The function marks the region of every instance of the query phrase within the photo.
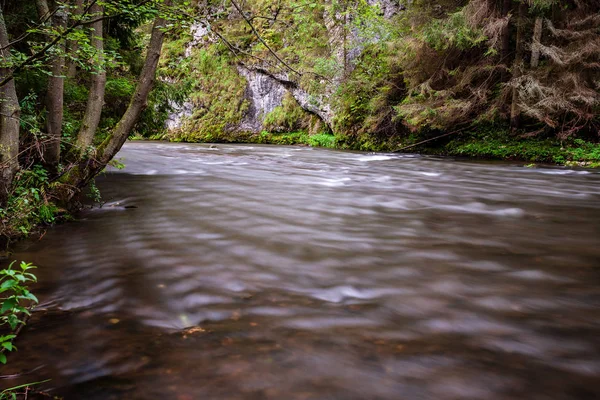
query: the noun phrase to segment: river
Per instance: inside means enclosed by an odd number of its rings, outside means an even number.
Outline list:
[[[600,397],[600,173],[558,168],[525,168],[520,164],[464,161],[408,155],[354,153],[304,147],[180,144],[129,142],[119,154],[127,168],[111,171],[97,180],[106,203],[100,208],[83,211],[76,221],[50,228],[42,240],[21,242],[12,258],[35,262],[40,281],[35,290],[43,302],[16,343],[19,350],[0,371],[4,374],[28,373],[18,378],[0,380],[3,387],[50,378],[40,388],[68,399],[337,399],[341,400],[368,399],[591,399]]]

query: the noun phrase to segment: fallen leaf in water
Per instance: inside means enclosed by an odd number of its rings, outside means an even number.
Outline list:
[[[109,323],[113,324],[117,324],[121,321],[120,320],[116,318],[111,318],[113,319],[109,319]]]
[[[254,322],[250,322],[250,326],[254,327],[258,326],[258,323]]]
[[[187,328],[184,332],[187,334],[190,334],[206,332],[206,330],[200,327],[192,327],[188,329]]]

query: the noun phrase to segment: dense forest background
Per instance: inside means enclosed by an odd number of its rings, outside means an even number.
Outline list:
[[[158,120],[154,129],[139,130],[140,135],[190,141],[258,141],[288,143],[298,142],[365,150],[393,150],[445,135],[445,140],[429,141],[438,152],[506,158],[510,157],[561,163],[580,156],[559,151],[571,142],[578,148],[589,146],[582,141],[597,141],[599,129],[600,47],[600,6],[596,1],[513,0],[371,1],[287,1],[269,2],[252,0],[240,4],[220,1],[199,3],[201,19],[188,31],[169,40],[159,73],[161,82],[182,97],[161,102],[177,106],[168,129],[161,133],[163,122]]]
[[[2,1],[0,88],[0,214],[4,238],[27,232],[39,222],[50,222],[91,182],[91,195],[98,196],[92,181],[113,159],[127,138],[144,138],[199,142],[244,142],[298,144],[371,151],[409,151],[592,166],[600,164],[600,5],[597,0],[349,0],[331,1],[287,0],[151,1],[39,0],[27,2],[7,0]]]

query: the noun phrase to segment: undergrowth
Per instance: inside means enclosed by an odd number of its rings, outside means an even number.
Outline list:
[[[30,169],[20,171],[17,175],[13,183],[13,187],[8,199],[7,205],[0,209],[0,218],[1,222],[0,231],[0,237],[9,238],[19,236],[27,235],[37,226],[43,224],[51,224],[55,222],[57,215],[60,211],[59,207],[54,203],[48,193],[58,185],[58,183],[50,183],[47,171],[39,165],[36,165]]]

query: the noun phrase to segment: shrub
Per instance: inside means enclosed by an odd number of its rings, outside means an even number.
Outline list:
[[[37,277],[28,271],[37,268],[30,263],[21,262],[18,268],[12,268],[17,261],[14,261],[5,269],[0,270],[0,328],[9,328],[10,334],[0,335],[0,363],[6,364],[7,358],[4,352],[10,352],[16,350],[13,341],[16,336],[15,332],[19,325],[25,324],[21,317],[30,315],[30,310],[26,305],[33,305],[38,303],[38,299],[28,289],[27,284],[37,281]]]

